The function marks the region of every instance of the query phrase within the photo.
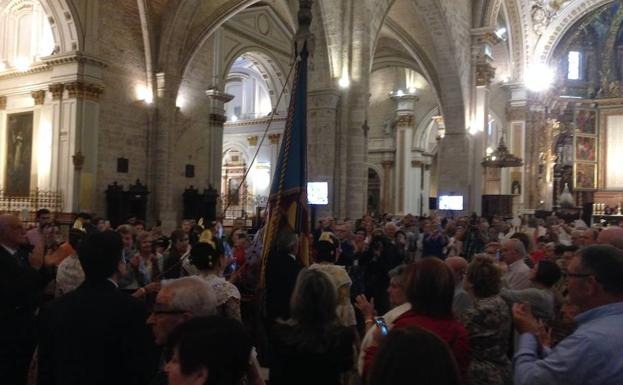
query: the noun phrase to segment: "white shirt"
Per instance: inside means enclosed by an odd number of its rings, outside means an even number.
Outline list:
[[[522,258],[512,263],[508,266],[508,270],[504,276],[504,280],[508,288],[512,290],[520,290],[525,289],[531,287],[531,283],[529,277],[530,268],[526,265]]]

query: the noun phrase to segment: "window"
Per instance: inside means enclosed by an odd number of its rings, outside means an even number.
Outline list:
[[[7,7],[0,5],[0,71],[10,68],[15,68],[19,70],[26,70],[34,63],[40,61],[41,57],[52,55],[55,49],[51,26],[42,6],[39,1],[28,0],[10,2],[4,1],[0,3],[10,3]]]
[[[569,80],[580,80],[581,78],[580,74],[581,66],[581,53],[578,51],[570,51],[568,54],[568,76],[567,76]]]

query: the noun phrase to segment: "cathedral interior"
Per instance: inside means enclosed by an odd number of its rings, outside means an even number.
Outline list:
[[[454,212],[511,215],[558,211],[587,218],[620,214],[623,191],[623,10],[620,0],[316,0],[312,2],[312,43],[309,63],[307,109],[307,180],[328,183],[328,205],[318,206],[318,215],[355,218],[367,213],[427,215],[440,209],[441,197],[462,197]],[[111,218],[118,195],[129,196],[128,210],[171,229],[185,216],[184,199],[190,194],[213,194],[225,221],[254,219],[266,204],[284,130],[291,91],[299,0],[0,0],[0,211],[30,213],[47,206],[60,216],[84,211]]]

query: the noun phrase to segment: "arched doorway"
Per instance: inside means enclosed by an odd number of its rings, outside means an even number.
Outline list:
[[[281,135],[285,122],[286,97],[278,102],[278,97],[284,85],[274,60],[264,53],[252,51],[241,54],[232,63],[227,75],[224,89],[226,93],[233,96],[232,100],[225,104],[226,121],[224,127],[223,148],[237,148],[224,152],[222,171],[222,195],[230,204],[224,216],[231,218],[254,216],[258,208],[265,207],[269,193],[271,177],[277,160]],[[241,184],[239,196],[231,195],[233,190]],[[247,177],[242,183],[243,175],[248,171]],[[265,132],[267,137],[262,142]]]

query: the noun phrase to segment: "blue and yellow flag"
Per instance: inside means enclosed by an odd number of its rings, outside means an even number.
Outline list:
[[[297,58],[288,113],[279,155],[272,182],[268,205],[269,212],[267,225],[264,231],[264,239],[262,257],[262,268],[260,285],[263,286],[264,273],[269,253],[274,246],[277,235],[281,230],[293,231],[299,235],[299,251],[297,256],[302,264],[306,266],[309,264],[309,220],[306,189],[307,185],[306,159],[307,147],[307,136],[306,132],[307,118],[307,78],[308,54],[306,42]]]

